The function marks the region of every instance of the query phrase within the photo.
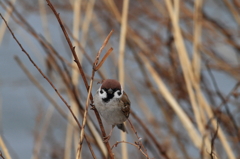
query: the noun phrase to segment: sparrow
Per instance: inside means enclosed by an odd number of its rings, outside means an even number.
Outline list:
[[[112,134],[112,132],[115,126],[116,126],[121,130],[127,133],[127,131],[125,127],[123,122],[124,122],[128,119],[130,112],[130,106],[131,104],[129,99],[127,95],[123,90],[120,83],[116,80],[112,79],[107,79],[103,81],[101,86],[100,87],[97,91],[93,99],[94,100],[94,104],[96,108],[104,120],[110,125],[112,125],[112,128],[108,136],[104,137],[104,142],[107,142],[110,138]]]

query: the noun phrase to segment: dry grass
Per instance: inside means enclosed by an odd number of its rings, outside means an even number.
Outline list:
[[[20,60],[23,54],[19,54],[16,61],[27,76],[54,108],[48,110],[43,120],[42,132],[37,134],[33,151],[32,158],[44,158],[40,155],[43,153],[50,158],[66,158],[150,158],[183,159],[204,158],[235,159],[240,158],[239,102],[240,68],[239,56],[240,46],[239,42],[240,24],[240,4],[237,0],[229,1],[177,0],[127,1],[113,1],[105,0],[101,1],[89,0],[55,1],[47,0],[43,2],[39,0],[39,6],[27,0],[21,0],[15,4],[6,0],[0,4],[6,11],[3,18],[8,24],[13,37],[32,63],[57,93],[60,98],[55,99],[29,71],[27,67]],[[89,104],[93,104],[92,96],[99,87],[96,83],[105,78],[114,78],[119,80],[130,98],[132,111],[130,118],[131,124],[125,122],[130,133],[119,138],[119,131],[115,130],[115,135],[106,143],[102,143],[102,137],[106,135],[110,127],[102,121],[97,111]],[[21,44],[23,38],[14,36],[15,30],[11,29],[13,25],[23,29],[35,39],[35,43],[46,55],[38,55],[46,58],[46,66],[47,74],[45,74],[33,59],[34,53],[25,51],[29,49]],[[46,152],[42,145],[46,144],[53,145],[53,140],[47,140],[47,136],[55,129],[52,119],[54,115],[52,111],[57,111],[66,122],[62,124],[62,131],[66,132],[66,138],[61,140],[65,145],[59,145]],[[43,31],[40,35],[27,19],[28,14],[34,14],[42,20]],[[11,158],[11,153],[0,137],[0,157]],[[61,34],[59,42],[53,35],[52,25]],[[10,36],[2,24],[0,35],[6,34]],[[232,80],[224,80],[218,77],[220,73],[222,78],[227,78]],[[61,89],[56,78],[61,82]],[[122,145],[121,149],[117,147],[120,143]],[[22,8],[26,10],[21,12]],[[60,149],[64,150],[59,153]],[[114,32],[110,32],[113,28]]]

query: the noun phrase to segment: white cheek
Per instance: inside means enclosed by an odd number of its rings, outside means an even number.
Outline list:
[[[123,90],[121,90],[121,94],[122,95],[118,95],[118,92],[120,92],[120,90],[116,91],[114,94],[114,98],[121,98],[123,94]]]
[[[102,97],[102,99],[107,97],[107,95],[105,91],[103,90],[102,89],[103,93],[101,95],[100,90],[99,88],[98,93],[100,97],[101,99]]]

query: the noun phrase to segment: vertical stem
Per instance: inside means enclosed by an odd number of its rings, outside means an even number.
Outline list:
[[[77,39],[73,41],[73,46],[75,46],[75,51],[78,56],[81,63],[81,57],[79,54],[79,48],[76,40],[80,39],[79,38],[80,19],[81,9],[81,0],[74,0],[72,7],[73,7],[73,36],[74,34],[76,38]],[[74,127],[71,125],[71,121],[69,121],[67,127],[66,137],[64,157],[65,159],[70,158],[71,158],[71,153],[72,147],[71,149],[72,143],[73,140],[74,142],[74,146],[77,146],[78,144],[78,139],[79,137],[78,132],[74,131]],[[73,84],[76,87],[78,84],[79,77],[78,72],[77,70],[73,69],[72,68],[72,72],[71,76]],[[76,115],[77,117],[79,116],[78,107],[76,102],[72,96],[68,94],[70,99],[71,104],[73,111]],[[68,115],[68,120],[73,120],[70,113]],[[74,56],[72,56],[72,64],[75,65],[74,58]],[[74,150],[77,150],[77,148],[74,148]],[[74,152],[77,153],[77,151]],[[73,139],[74,137],[74,141]]]
[[[87,102],[86,100],[86,105],[83,118],[82,127],[80,135],[80,140],[79,147],[77,151],[76,159],[79,159],[80,157],[81,152],[82,148],[83,140],[84,136],[84,132],[87,118],[88,110],[89,103],[91,92],[93,82],[94,72],[93,70],[93,73],[90,83],[88,91]]]
[[[51,36],[48,26],[48,22],[46,12],[45,4],[43,0],[38,0],[39,4],[39,9],[41,17],[42,25],[44,33],[44,37],[46,38],[47,42],[51,43]]]
[[[74,0],[73,7],[73,35],[75,35],[77,39],[73,41],[73,46],[75,47],[75,51],[79,59],[80,64],[82,61],[82,54],[80,54],[80,50],[79,48],[76,40],[79,40],[79,30],[81,22],[81,6],[82,0]],[[79,84],[79,74],[77,70],[73,69],[72,70],[72,81],[74,86],[77,87]],[[77,152],[76,153],[78,152],[76,151],[78,146],[79,132],[77,131],[73,131],[71,136],[73,136],[74,140],[73,139],[75,148],[73,149]],[[75,116],[79,116],[79,111],[78,106],[75,100],[72,97],[71,101],[74,113],[77,115]],[[72,56],[72,60],[73,60],[72,64],[74,65],[74,56]]]
[[[125,44],[126,40],[127,24],[128,10],[129,4],[129,0],[124,0],[123,5],[122,15],[121,22],[121,31],[120,35],[119,52],[119,80],[123,89],[124,89],[124,58]],[[121,145],[122,149],[122,158],[127,159],[128,159],[127,146],[127,144],[123,144]],[[126,133],[122,132],[121,133],[121,139],[122,141],[126,141],[127,138]]]
[[[171,2],[172,1],[165,0],[172,23],[174,32],[175,43],[180,61],[180,62],[183,72],[184,77],[190,100],[194,114],[197,125],[202,137],[202,135],[204,130],[204,127],[200,119],[199,107],[198,106],[196,101],[196,97],[194,93],[193,87],[192,87],[195,81],[193,75],[192,66],[190,63],[187,51],[185,46],[184,43],[179,24],[179,10],[180,4],[179,0],[175,0],[174,2],[174,6]],[[193,135],[191,137],[197,148],[198,146],[199,150],[201,148],[200,143],[194,142],[196,141]],[[209,142],[205,144],[207,144],[207,148],[211,148],[209,146]]]

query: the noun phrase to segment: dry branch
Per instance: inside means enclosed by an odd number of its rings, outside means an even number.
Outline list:
[[[2,15],[1,13],[0,15],[1,17],[4,21],[6,25],[12,36],[19,46],[24,54],[27,56],[30,61],[39,72],[48,82],[58,95],[63,102],[67,107],[71,113],[75,120],[79,128],[80,130],[81,128],[81,126],[73,112],[70,106],[61,95],[53,84],[46,76],[41,70],[35,63],[30,56],[22,46],[20,42],[17,39],[12,31],[8,25],[6,21]],[[85,135],[85,138],[88,144],[88,146],[92,154],[94,154],[93,150],[92,150],[91,146],[86,137]]]
[[[92,95],[89,90],[89,88],[90,88],[88,84],[84,73],[81,65],[74,48],[72,44],[65,28],[60,18],[59,13],[58,14],[54,7],[49,0],[46,0],[49,6],[52,10],[58,21],[66,39],[74,57],[78,67],[81,75],[82,77],[86,88],[89,93],[88,94],[89,97],[93,104],[93,99]],[[95,62],[98,62],[99,57],[102,50],[105,46],[110,37],[111,33],[106,39],[104,42],[103,46],[100,49],[96,59]],[[114,158],[111,150],[110,147],[109,143],[107,141],[106,146],[107,147],[110,157],[110,158]],[[85,135],[83,134],[84,130],[83,130],[80,136],[80,149],[78,150],[79,152],[81,151],[81,147],[82,141],[81,136]],[[95,113],[99,122],[100,123],[101,123],[101,120],[98,113],[95,108]],[[103,124],[98,124],[100,125],[102,133],[106,135],[106,134],[103,127],[101,127],[102,125]],[[85,119],[82,121],[85,122],[86,122],[86,114],[85,112],[84,118],[85,117]],[[93,65],[95,67],[97,63]],[[94,74],[95,73],[93,73],[92,78]],[[87,101],[88,103],[88,98]],[[86,107],[88,107],[87,105]],[[86,108],[85,111],[86,112]],[[94,154],[93,156],[95,156]]]
[[[43,14],[44,0],[40,6],[28,0],[17,0],[15,6],[12,0],[2,0],[0,4],[5,11],[9,12],[8,7],[12,9],[10,24],[16,28],[16,33],[20,30],[24,30],[17,39],[22,44],[20,38],[24,39],[28,36],[34,40],[29,45],[38,58],[46,59],[47,76],[55,86],[54,79],[61,84],[61,89],[56,90],[62,95],[67,95],[72,104],[80,113],[75,115],[77,119],[83,118],[83,129],[79,130],[70,111],[67,119],[73,119],[69,125],[74,122],[74,138],[70,135],[66,135],[70,144],[75,146],[74,151],[68,146],[61,145],[60,148],[68,152],[68,156],[76,156],[77,146],[82,146],[78,152],[82,149],[82,157],[89,156],[93,158],[114,158],[113,152],[122,157],[140,154],[141,158],[167,158],[171,159],[180,158],[227,158],[234,159],[240,157],[239,144],[240,136],[238,115],[240,111],[239,107],[240,65],[239,44],[240,4],[237,0],[209,1],[198,0],[174,1],[164,0],[138,1],[98,1],[94,0],[82,1],[80,5],[75,5],[78,0],[68,1],[54,1],[46,0],[50,8]],[[93,83],[93,76],[96,76],[98,81],[108,78],[120,79],[120,82],[131,99],[134,125],[138,132],[133,127],[133,133],[128,136],[132,143],[122,139],[111,146],[107,143],[103,143],[101,137],[106,135],[100,116],[93,105],[94,114],[88,112],[89,104],[93,104],[91,90],[95,90]],[[105,46],[101,45],[106,35],[113,27],[117,34],[110,35],[112,40],[108,42],[119,50],[120,54],[111,53],[113,48],[106,49],[106,54],[100,58],[100,54],[95,54],[100,46],[100,53]],[[29,78],[44,95],[54,106],[65,120],[66,114],[57,102],[52,99],[49,94],[32,75],[28,75]],[[49,28],[53,43],[49,43],[48,38],[39,34],[39,29],[29,16],[36,18],[45,18],[45,25],[43,29],[45,35],[45,28]],[[88,141],[94,149],[94,154],[85,150],[84,134],[88,137]],[[122,146],[133,145],[128,147],[128,152],[121,153],[121,149],[110,149],[119,144]],[[1,46],[1,52],[14,48],[4,41]],[[56,18],[61,27],[54,27],[54,21],[46,22],[46,18]],[[83,79],[82,86],[78,84],[79,79],[73,78],[72,74],[79,76]],[[81,21],[79,26],[74,27],[74,33],[68,28],[72,28],[71,24],[76,24]],[[63,34],[62,38],[55,38],[59,29]],[[60,50],[59,41],[64,43],[65,51]],[[189,148],[195,146],[198,152],[193,154]],[[8,158],[7,153],[2,149],[2,157]],[[79,18],[71,20],[72,14]],[[57,125],[51,125],[53,132]],[[17,77],[14,83],[21,82]],[[43,144],[51,142],[43,140]],[[54,13],[55,17],[47,16]],[[3,20],[1,26],[6,26]],[[9,84],[10,80],[2,82]],[[142,141],[141,137],[143,133],[145,135]],[[59,159],[63,154],[57,154]],[[0,69],[7,69],[10,67],[3,67]],[[3,119],[4,115],[4,101],[3,106]],[[78,133],[81,131],[80,140]],[[214,8],[214,12],[208,12]],[[137,140],[134,144],[133,138]],[[62,12],[60,17],[58,12]],[[7,22],[7,17],[3,16]],[[93,120],[96,115],[97,120]],[[49,129],[47,133],[52,133]],[[67,17],[65,22],[62,20]],[[75,73],[70,72],[74,69]]]

